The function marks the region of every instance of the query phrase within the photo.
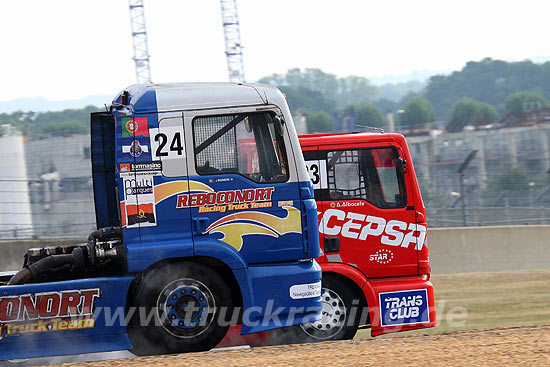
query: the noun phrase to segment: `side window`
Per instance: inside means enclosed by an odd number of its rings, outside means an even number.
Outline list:
[[[256,182],[283,182],[288,180],[288,168],[285,149],[282,137],[276,133],[272,113],[251,113],[247,114],[196,117],[193,121],[193,126],[195,150],[195,160],[197,173],[204,175],[227,173],[235,173],[240,174]]]
[[[327,152],[327,159],[328,181],[330,200],[363,199],[381,208],[394,208],[406,206],[406,194],[403,174],[397,168],[398,153],[394,148],[375,148],[373,149],[341,150]]]

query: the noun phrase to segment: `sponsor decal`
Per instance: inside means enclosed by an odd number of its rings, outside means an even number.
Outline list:
[[[315,283],[305,284],[294,285],[290,287],[290,297],[293,299],[301,299],[319,297],[321,296],[321,291],[322,287],[321,284],[321,280]]]
[[[278,203],[278,207],[289,206],[293,206],[294,204],[295,203],[291,200],[287,201],[279,201]]]
[[[147,145],[143,145],[137,140],[133,140],[130,146],[122,146],[122,152],[125,153],[129,153],[132,157],[136,158],[141,157],[144,152],[149,154],[149,149]]]
[[[128,175],[123,177],[124,196],[124,200],[121,204],[121,216],[126,220],[123,220],[123,226],[130,228],[134,227],[157,226],[156,215],[156,209],[154,201],[155,197],[155,188],[152,174],[142,173],[138,175]]]
[[[247,235],[257,234],[266,235],[277,238],[285,234],[292,233],[301,233],[301,212],[297,209],[293,207],[283,207],[288,214],[283,218],[270,214],[256,211],[240,212],[231,214],[221,218],[210,225],[202,234],[209,234],[220,233],[224,236],[220,240],[240,251],[243,245],[243,237]]]
[[[331,202],[330,205],[331,208],[338,208],[343,207],[341,208],[350,207],[361,207],[365,205],[365,202],[363,201],[343,201],[339,202]]]
[[[231,208],[230,210],[236,210],[249,209],[257,207],[271,207],[271,201],[275,188],[273,187],[269,187],[265,188],[241,189],[215,192],[182,194],[177,197],[176,209],[203,206],[211,206],[226,205]],[[266,203],[261,204],[260,202],[270,202],[268,206]],[[258,206],[253,205],[258,204]]]
[[[132,163],[124,163],[120,164],[120,168],[119,171],[121,175],[126,174],[137,175],[148,174],[153,175],[157,175],[161,174],[162,168],[162,162],[154,162]]]
[[[374,261],[381,264],[386,264],[392,261],[394,257],[394,256],[393,252],[387,249],[381,249],[370,255],[369,259],[370,261]]]
[[[216,192],[211,187],[204,183],[197,181],[190,180],[188,181],[173,181],[154,186],[155,198],[155,203],[157,204],[165,199],[177,194],[176,208],[179,209],[198,207],[198,213],[204,213],[217,212],[224,213],[228,211],[268,208],[272,207],[272,198],[275,191],[274,187],[220,191]]]
[[[429,322],[428,301],[426,289],[413,290],[379,293],[381,326],[394,326]]]
[[[426,227],[415,223],[408,223],[397,220],[389,220],[379,217],[351,212],[347,212],[337,209],[329,209],[324,212],[321,220],[319,224],[319,232],[331,236],[336,236],[340,235],[343,237],[362,240],[367,240],[368,236],[376,237],[380,237],[380,241],[383,245],[408,248],[413,244],[414,249],[419,251],[423,248],[426,237]]]
[[[145,194],[153,194],[153,181],[152,176],[147,176],[134,179],[125,179],[124,182],[125,196],[127,197],[132,195]]]
[[[93,316],[96,300],[100,298],[100,289],[75,290],[63,291],[0,297],[0,338],[16,335],[95,328],[95,320]]]
[[[147,120],[147,117],[124,117],[121,119],[122,127],[122,137],[125,138],[136,136],[144,136],[149,137],[149,132]]]
[[[151,202],[148,204],[144,204],[130,205],[126,204],[126,208],[125,209],[127,217],[127,226],[129,227],[136,224],[145,223],[156,225],[154,206]]]

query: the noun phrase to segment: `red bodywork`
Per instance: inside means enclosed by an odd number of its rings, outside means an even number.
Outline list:
[[[320,241],[323,252],[321,257],[317,259],[324,273],[336,273],[352,281],[362,292],[368,305],[371,324],[371,334],[374,336],[390,332],[431,327],[436,325],[435,305],[432,285],[428,280],[430,271],[426,232],[426,215],[408,146],[404,137],[398,134],[343,133],[299,136],[306,163],[314,184],[319,213]],[[394,161],[388,157],[397,155],[404,160],[406,169],[401,182],[403,194],[400,198],[401,205],[375,205],[376,200],[366,200],[354,198],[334,198],[334,193],[328,190],[330,175],[323,181],[327,173],[327,166],[336,157],[334,152],[356,152],[367,151],[372,152],[372,161],[377,170],[396,170]],[[429,313],[429,322],[406,325],[381,327],[379,308],[380,310],[379,293],[419,289],[427,289]],[[325,237],[338,237],[340,244],[339,251],[328,253],[325,249]],[[383,193],[379,193],[381,202],[389,200]]]
[[[405,138],[398,134],[343,133],[335,134],[303,135],[299,137],[307,168],[313,183],[318,207],[321,254],[317,261],[321,266],[324,274],[332,273],[348,279],[363,296],[368,306],[372,336],[393,332],[432,327],[436,325],[436,314],[433,287],[429,279],[430,272],[425,210],[408,147]],[[381,320],[380,295],[387,292],[416,291],[426,291],[428,319],[420,323],[383,326]],[[369,162],[371,171],[369,180],[362,178],[358,182],[353,182],[354,174],[364,162]],[[247,342],[234,337],[239,328],[232,328],[226,339],[222,342],[223,346],[245,344]],[[326,246],[334,242],[336,238],[339,243],[339,250],[331,252]],[[400,174],[397,167],[399,158],[403,160],[405,168]],[[347,187],[340,193],[332,188],[342,184]],[[265,333],[259,333],[260,344],[266,337]],[[367,187],[366,181],[372,184],[376,180],[375,184]],[[336,163],[341,165],[340,169],[335,168]],[[370,167],[362,167],[367,172]],[[396,182],[390,181],[397,176]]]

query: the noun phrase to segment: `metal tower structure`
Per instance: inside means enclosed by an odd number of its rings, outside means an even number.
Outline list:
[[[130,19],[133,45],[134,56],[133,58],[135,62],[137,83],[151,83],[151,79],[148,48],[143,1],[144,0],[129,0]]]
[[[236,0],[221,0],[222,18],[225,41],[225,50],[227,61],[229,77],[230,82],[245,82],[242,49],[240,35],[240,30]]]

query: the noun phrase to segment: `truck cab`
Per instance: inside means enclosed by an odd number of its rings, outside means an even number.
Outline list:
[[[246,334],[313,321],[320,318],[321,270],[315,259],[320,255],[316,203],[291,116],[283,95],[274,87],[257,84],[204,83],[198,84],[134,85],[123,90],[114,100],[109,111],[91,114],[92,164],[97,230],[91,233],[86,243],[28,250],[22,270],[0,277],[0,360],[127,349],[139,355],[208,350],[223,338],[231,324],[242,324],[242,333]],[[85,321],[74,323],[75,316]]]
[[[373,336],[391,332],[431,327],[436,325],[433,288],[429,280],[430,271],[425,210],[408,147],[405,138],[398,134],[370,133],[300,135],[300,142],[313,186],[318,207],[319,233],[322,251],[318,260],[323,270],[323,319],[302,325],[298,329],[301,337],[313,340],[343,339],[352,338],[359,327],[370,327]]]

